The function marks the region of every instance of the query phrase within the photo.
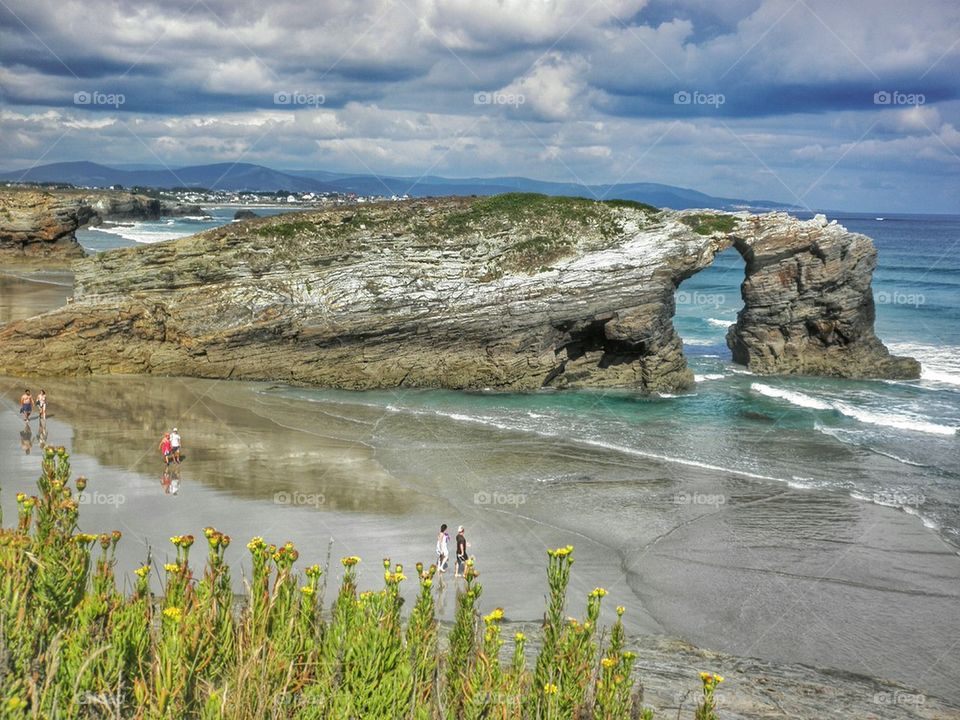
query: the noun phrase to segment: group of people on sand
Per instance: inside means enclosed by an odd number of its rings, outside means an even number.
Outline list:
[[[164,433],[159,445],[159,450],[164,460],[165,466],[169,466],[171,461],[178,465],[181,463],[181,437],[177,427],[173,427],[171,431]]]
[[[456,560],[454,577],[460,577],[464,576],[468,558],[467,549],[470,545],[465,539],[464,526],[460,525],[455,540],[455,556]],[[449,550],[449,535],[447,531],[448,526],[444,522],[440,527],[437,537],[436,552],[438,558],[437,563],[437,568],[440,573],[445,573],[448,568]]]
[[[47,402],[47,398],[45,390],[41,389],[35,399],[29,389],[25,389],[20,399],[20,414],[25,422],[29,422],[35,407],[41,420],[46,420]]]

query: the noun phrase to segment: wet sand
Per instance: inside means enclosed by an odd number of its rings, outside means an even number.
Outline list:
[[[61,306],[66,303],[67,298],[73,294],[73,273],[66,271],[39,271],[13,270],[0,268],[0,325],[15,320],[27,318]]]
[[[243,543],[256,534],[276,543],[291,540],[301,549],[303,563],[324,562],[331,541],[334,583],[342,555],[361,555],[361,581],[378,587],[383,556],[405,564],[431,561],[438,523],[464,524],[481,574],[484,608],[503,606],[510,621],[535,623],[543,615],[545,548],[570,543],[577,547],[568,612],[582,615],[585,595],[598,584],[609,589],[605,623],[618,603],[627,605],[628,632],[683,638],[699,646],[776,662],[801,663],[889,679],[956,702],[957,659],[960,556],[910,516],[836,494],[794,490],[762,481],[641,460],[589,447],[367,406],[296,401],[271,385],[173,378],[111,377],[66,380],[0,379],[7,410],[0,421],[0,471],[4,516],[15,514],[14,493],[31,490],[40,467],[39,447],[26,455],[15,401],[22,388],[45,386],[51,400],[46,442],[70,447],[74,472],[91,478],[81,516],[83,530],[121,529],[125,535],[120,554],[121,569],[131,569],[151,552],[156,564],[172,557],[168,536],[213,525],[237,539],[227,555],[238,569],[249,568]],[[160,431],[175,424],[183,434],[185,461],[167,486],[157,448]],[[449,576],[437,594],[443,618],[452,619],[455,581]],[[724,496],[723,505],[678,504],[678,492],[704,498]]]

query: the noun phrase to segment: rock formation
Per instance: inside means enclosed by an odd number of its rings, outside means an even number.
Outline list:
[[[196,215],[205,215],[204,210],[199,206],[176,203],[172,204],[158,198],[138,194],[111,192],[102,192],[84,197],[93,208],[97,216],[94,224],[104,220],[156,220],[162,217]]]
[[[874,334],[870,283],[877,256],[871,241],[823,218],[803,222],[781,212],[762,215],[661,211],[639,204],[513,194],[489,198],[416,200],[279,216],[233,224],[171,242],[102,253],[77,263],[75,301],[60,310],[0,328],[0,374],[146,373],[275,380],[356,389],[402,386],[526,390],[544,387],[627,387],[648,391],[671,391],[693,384],[672,320],[676,287],[732,245],[745,257],[744,308],[728,336],[736,360],[758,373],[810,373],[848,377],[917,377],[920,367],[913,359],[892,357]]]
[[[75,231],[85,225],[96,225],[106,220],[152,220],[165,216],[202,215],[204,211],[199,206],[175,204],[147,196],[117,191],[94,191],[60,190],[51,192],[37,189],[15,188],[0,191],[0,259],[13,262],[56,261],[68,261],[86,255],[75,236]]]
[[[82,257],[85,253],[73,235],[77,228],[89,222],[95,215],[94,209],[79,201],[75,197],[61,193],[54,194],[37,191],[2,191],[0,195],[0,258],[14,260],[43,260],[53,258],[71,258]]]

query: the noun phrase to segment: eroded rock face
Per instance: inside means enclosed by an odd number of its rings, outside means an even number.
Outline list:
[[[156,220],[162,217],[192,215],[201,215],[205,213],[201,207],[194,205],[174,204],[166,202],[160,199],[138,194],[113,192],[103,192],[85,196],[84,200],[91,205],[97,216],[95,223],[104,220]]]
[[[916,376],[920,367],[910,359],[893,359],[873,333],[870,281],[876,254],[869,239],[819,221],[802,222],[780,213],[759,216],[660,211],[633,203],[595,203],[578,199],[509,194],[493,198],[420,200],[283,216],[231,225],[172,242],[100,254],[78,264],[76,300],[63,309],[0,329],[0,374],[147,373],[274,380],[355,389],[402,386],[526,390],[542,387],[628,387],[651,392],[689,388],[693,380],[672,322],[675,291],[680,282],[710,264],[715,254],[734,244],[747,259],[746,306],[731,336],[736,358],[759,373],[808,372],[850,376],[843,358],[854,358],[863,376]]]
[[[0,191],[0,259],[22,259],[73,258],[85,255],[74,234],[77,228],[89,222],[95,215],[93,208],[71,196],[35,191]]]
[[[850,377],[917,378],[920,369],[916,360],[891,356],[874,334],[875,307],[870,285],[877,260],[876,249],[868,237],[849,233],[841,226],[819,215],[808,223],[770,224],[759,218],[750,220],[754,231],[743,238],[735,237],[734,243],[746,262],[746,278],[741,288],[745,306],[726,336],[735,361],[760,374],[800,374]]]

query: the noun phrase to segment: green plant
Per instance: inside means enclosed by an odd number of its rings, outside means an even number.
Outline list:
[[[209,526],[202,531],[207,545],[203,573],[195,576],[191,564],[192,534],[171,537],[176,557],[164,566],[163,593],[155,596],[150,589],[150,561],[135,570],[132,593],[119,593],[114,570],[121,533],[86,534],[77,531],[78,503],[75,494],[85,492],[88,480],[79,476],[71,488],[69,455],[64,448],[45,450],[37,496],[17,495],[17,524],[0,532],[0,719],[133,717],[144,719],[254,720],[261,718],[333,719],[352,718],[438,720],[604,718],[652,717],[652,711],[640,708],[630,676],[635,655],[627,650],[620,607],[607,649],[598,648],[597,624],[605,591],[600,587],[589,593],[583,620],[563,617],[573,557],[572,546],[547,551],[549,596],[541,647],[532,671],[527,668],[527,637],[515,632],[509,662],[502,662],[504,610],[497,608],[480,618],[478,572],[470,560],[458,595],[455,619],[444,645],[434,607],[434,567],[416,566],[419,589],[406,623],[401,616],[403,567],[384,559],[382,589],[359,591],[356,556],[342,558],[343,573],[336,598],[327,613],[322,606],[321,569],[317,564],[296,572],[299,553],[292,543],[273,545],[256,536],[247,545],[253,569],[245,597],[235,597],[226,555],[232,539]],[[722,678],[705,673],[697,720],[717,720],[713,690]]]

